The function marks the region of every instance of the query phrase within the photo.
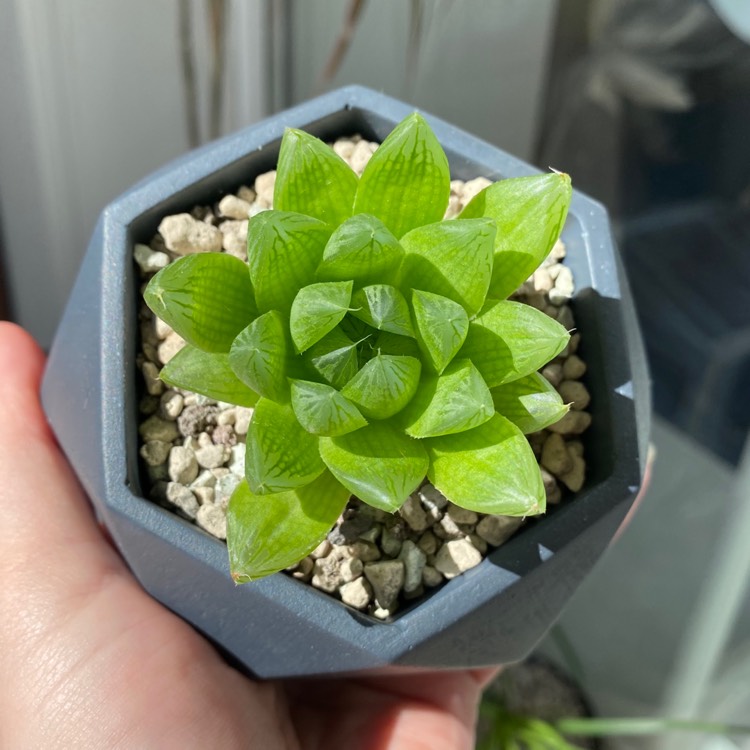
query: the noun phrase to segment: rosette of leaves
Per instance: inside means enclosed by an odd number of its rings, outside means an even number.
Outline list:
[[[195,254],[180,259],[157,273],[144,294],[150,308],[188,343],[161,371],[167,384],[254,409],[246,444],[246,476],[228,505],[228,544],[232,577],[241,583],[291,566],[317,546],[337,520],[351,495],[381,510],[395,512],[427,477],[452,503],[478,512],[523,516],[544,512],[545,494],[538,464],[524,435],[557,421],[568,408],[537,371],[564,349],[570,334],[558,323],[532,307],[506,299],[543,261],[560,233],[571,197],[570,177],[558,173],[502,180],[478,194],[455,220],[443,220],[451,190],[447,157],[424,118],[416,113],[403,120],[377,149],[360,178],[327,144],[299,130],[287,130],[281,144],[272,209],[249,219],[248,262],[220,253]]]

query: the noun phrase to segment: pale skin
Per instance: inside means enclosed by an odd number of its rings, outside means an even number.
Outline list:
[[[45,356],[29,336],[15,325],[0,322],[0,553],[2,576],[0,601],[0,747],[16,750],[186,749],[333,750],[352,747],[361,750],[471,750],[480,691],[494,674],[493,669],[318,682],[254,682],[227,665],[210,645],[189,626],[149,597],[139,586],[94,519],[89,502],[60,451],[41,411],[38,394]]]

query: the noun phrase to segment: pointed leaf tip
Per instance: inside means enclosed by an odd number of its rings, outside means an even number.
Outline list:
[[[450,192],[450,172],[447,158],[434,133],[421,115],[415,113],[406,117],[387,137],[373,155],[361,176],[354,204],[354,213],[366,213],[376,215],[398,239],[413,228],[440,220],[445,212]]]
[[[274,191],[274,206],[277,210],[290,211],[314,217],[334,227],[347,219],[351,214],[358,181],[356,174],[332,149],[317,138],[301,130],[287,128],[282,139]]]

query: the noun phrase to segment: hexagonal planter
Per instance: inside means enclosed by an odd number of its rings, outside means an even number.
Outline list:
[[[138,280],[132,259],[133,243],[150,239],[161,217],[217,200],[223,193],[274,167],[284,126],[303,128],[324,139],[355,133],[380,141],[413,108],[364,88],[348,87],[315,99],[197,151],[153,174],[110,205],[100,218],[53,347],[43,385],[43,400],[52,427],[101,517],[139,581],[157,599],[184,618],[254,674],[262,678],[396,669],[476,666],[519,660],[532,649],[617,531],[639,488],[644,468],[649,424],[649,401],[645,362],[632,304],[603,207],[576,192],[563,235],[579,292],[572,303],[584,337],[582,346],[589,368],[587,383],[592,395],[593,426],[586,434],[589,480],[577,497],[526,528],[481,563],[390,622],[378,622],[281,573],[239,588],[230,580],[225,545],[141,496],[138,466],[136,354]],[[534,173],[535,169],[431,116],[430,123],[446,151],[454,177],[466,180],[483,174],[491,179]]]

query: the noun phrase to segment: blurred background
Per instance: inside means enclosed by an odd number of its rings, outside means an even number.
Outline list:
[[[634,293],[651,365],[656,416],[653,440],[658,454],[651,489],[633,523],[577,594],[541,651],[575,674],[598,714],[686,716],[750,724],[750,454],[746,446],[750,421],[750,0],[176,0],[116,2],[112,0],[0,0],[0,317],[17,320],[48,347],[99,211],[113,198],[163,163],[198,145],[335,86],[357,82],[393,95],[443,118],[536,165],[571,172],[575,186],[608,206]],[[683,736],[611,741],[611,747],[712,748],[750,747],[728,737]]]

